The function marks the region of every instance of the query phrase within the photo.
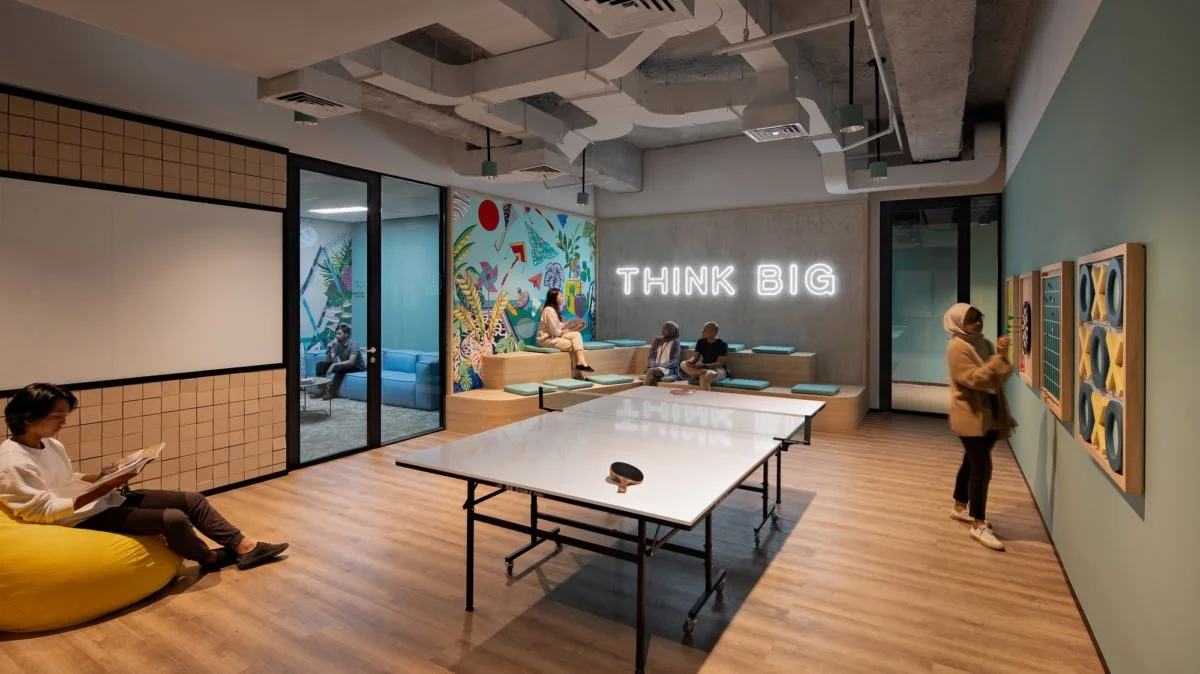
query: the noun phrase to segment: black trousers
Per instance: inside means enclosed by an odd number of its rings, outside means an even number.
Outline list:
[[[139,490],[131,492],[121,506],[107,509],[79,523],[76,528],[137,535],[162,535],[170,549],[182,557],[202,563],[208,560],[210,553],[208,545],[196,535],[194,528],[223,547],[234,549],[244,538],[240,531],[226,520],[212,507],[204,496],[194,492]]]
[[[327,374],[331,374],[332,381],[329,392],[331,396],[337,397],[341,385],[347,373],[361,371],[358,367],[341,363],[331,363],[328,361],[322,361],[316,365],[316,375],[324,378]]]
[[[997,431],[992,431],[984,436],[968,437],[960,437],[964,450],[964,458],[957,475],[953,497],[956,502],[968,504],[970,517],[985,521],[988,490],[992,473],[992,460],[991,451],[997,440]]]

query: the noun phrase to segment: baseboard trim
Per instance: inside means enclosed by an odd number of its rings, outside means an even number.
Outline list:
[[[288,475],[289,470],[283,470],[242,481],[203,491],[202,493],[207,496],[214,495],[252,485]]]
[[[1057,549],[1052,533],[1047,524],[1024,470],[1011,445],[1011,441],[1006,442],[1022,477],[1051,546],[1077,609],[1083,621],[1105,674],[1112,674],[1087,616],[1083,609],[1065,566]]]

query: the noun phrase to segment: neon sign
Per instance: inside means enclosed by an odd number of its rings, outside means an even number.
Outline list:
[[[615,271],[622,281],[622,290],[625,295],[633,295],[636,288],[640,289],[643,296],[736,296],[734,280],[735,265],[689,266],[665,267],[618,267]],[[799,296],[802,290],[813,296],[834,296],[836,289],[836,276],[831,266],[824,263],[811,264],[801,274],[801,265],[794,263],[784,266],[772,263],[763,263],[756,266],[755,285],[758,296],[769,297],[782,295]]]

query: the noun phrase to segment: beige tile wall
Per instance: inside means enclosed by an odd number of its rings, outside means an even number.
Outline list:
[[[286,405],[285,370],[281,369],[75,391],[80,403],[59,435],[79,473],[94,473],[128,453],[162,440],[168,443],[159,461],[150,463],[131,486],[136,488],[203,491],[282,471],[286,468]],[[8,432],[0,420],[5,437]]]
[[[196,134],[182,132],[13,95],[0,93],[0,170],[62,178],[275,207],[286,207],[286,155]]]

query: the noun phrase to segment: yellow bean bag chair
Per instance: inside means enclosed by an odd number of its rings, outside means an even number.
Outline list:
[[[31,524],[15,519],[9,511],[0,506],[0,632],[32,632],[59,629],[81,624],[132,604],[159,590],[177,576],[182,560],[168,549],[161,537],[136,537],[50,525]]]

